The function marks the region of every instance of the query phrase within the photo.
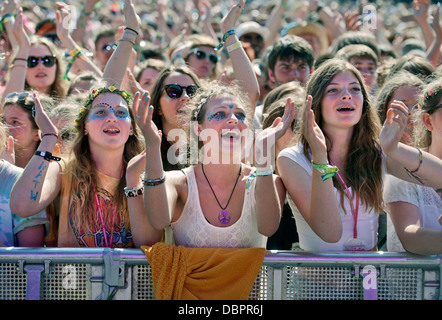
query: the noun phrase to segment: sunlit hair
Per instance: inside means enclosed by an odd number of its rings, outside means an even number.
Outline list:
[[[413,134],[414,142],[414,146],[422,148],[425,148],[430,146],[432,142],[432,132],[427,129],[424,124],[422,120],[423,115],[427,113],[431,115],[438,110],[441,104],[440,102],[442,98],[442,80],[440,78],[430,83],[422,90],[423,94],[419,100],[419,106],[413,114],[412,118],[414,126]]]
[[[320,66],[312,75],[306,87],[306,96],[311,95],[313,98],[312,109],[315,115],[315,121],[322,129],[323,125],[322,107],[321,103],[326,89],[335,76],[344,71],[348,71],[354,74],[360,84],[363,97],[363,107],[361,119],[354,127],[344,168],[339,169],[345,174],[348,186],[357,191],[362,202],[373,209],[377,213],[383,212],[382,182],[382,152],[379,141],[379,136],[381,127],[380,122],[375,109],[371,103],[370,98],[362,77],[358,70],[348,62],[338,59],[331,59]],[[334,186],[341,192],[341,204],[346,193],[344,187],[336,175],[333,179]],[[301,142],[304,148],[304,153],[307,158],[311,159],[309,152],[309,145],[306,139],[302,134],[304,127],[301,130]],[[328,150],[332,149],[331,142],[328,138],[326,132],[323,132],[326,138]]]
[[[90,150],[88,138],[84,133],[86,118],[91,109],[87,109],[84,113],[78,120],[79,129],[75,138],[72,143],[72,147],[65,174],[72,175],[73,191],[70,201],[72,205],[72,220],[76,227],[82,227],[87,233],[98,222],[94,220],[94,195],[97,190],[93,190],[93,185],[98,186],[98,173]],[[115,195],[113,199],[118,203],[117,212],[119,217],[116,217],[115,221],[122,221],[129,226],[129,218],[126,198],[124,194],[124,188],[126,184],[125,174],[128,161],[143,150],[143,145],[142,136],[134,120],[134,115],[132,105],[128,105],[129,112],[133,129],[133,135],[129,135],[123,154],[123,162],[124,170]],[[105,92],[107,94],[112,94],[116,97],[120,97],[119,93]]]

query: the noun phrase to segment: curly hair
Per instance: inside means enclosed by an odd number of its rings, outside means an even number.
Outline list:
[[[346,61],[338,59],[331,59],[320,66],[312,75],[306,87],[306,97],[310,94],[313,98],[312,109],[315,115],[315,121],[322,128],[323,120],[321,105],[322,97],[327,87],[337,74],[346,71],[352,72],[360,84],[363,97],[363,107],[361,119],[354,127],[349,149],[344,168],[340,170],[345,173],[349,186],[358,193],[361,200],[369,207],[373,208],[376,213],[383,213],[382,178],[382,152],[379,141],[379,136],[381,128],[379,118],[374,107],[372,105],[369,94],[365,86],[364,81],[361,75],[355,67]],[[301,136],[300,140],[304,148],[304,153],[307,159],[311,159],[309,153],[309,145],[302,133],[304,128],[301,128]],[[334,186],[341,192],[341,201],[346,194],[342,184],[336,176],[333,179]],[[324,132],[327,141],[328,151],[332,148],[330,140]]]

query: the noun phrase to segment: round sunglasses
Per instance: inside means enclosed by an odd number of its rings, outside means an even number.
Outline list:
[[[209,60],[212,64],[217,64],[218,60],[219,62],[219,58],[217,55],[208,53],[202,50],[194,48],[195,49],[193,49],[189,51],[189,55],[193,53],[198,60],[202,60],[206,59],[207,56]]]
[[[48,56],[50,55],[46,56],[39,57],[33,56],[29,56],[27,60],[27,65],[29,68],[33,68],[37,66],[40,61],[41,61],[44,66],[47,67],[52,67],[55,63],[56,57],[54,56]]]
[[[196,94],[198,87],[195,85],[190,85],[186,87],[183,87],[177,84],[169,84],[164,86],[164,89],[169,98],[174,99],[180,99],[184,91],[186,91],[187,95],[191,98],[193,98]]]

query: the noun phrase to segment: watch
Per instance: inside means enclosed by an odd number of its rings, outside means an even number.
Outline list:
[[[34,154],[42,157],[46,160],[49,161],[55,160],[53,161],[59,161],[62,159],[59,157],[53,156],[51,152],[45,151],[38,151],[38,149]]]

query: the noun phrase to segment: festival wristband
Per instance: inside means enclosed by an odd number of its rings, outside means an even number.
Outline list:
[[[235,30],[232,29],[232,30],[227,31],[223,36],[223,38],[219,45],[213,50],[217,51],[221,50],[224,45],[225,42],[228,37],[232,35],[235,35]]]
[[[60,161],[61,159],[61,158],[54,156],[53,156],[51,152],[45,151],[38,151],[38,149],[34,154],[42,157],[46,160],[49,161],[55,160],[53,161]]]
[[[165,181],[165,176],[162,177],[157,179],[143,179],[143,183],[144,187],[153,187],[164,183]]]
[[[271,165],[270,169],[264,170],[258,170],[258,168],[255,172],[255,175],[258,177],[263,177],[271,175],[274,173],[274,170],[272,166]]]
[[[337,167],[327,164],[316,164],[312,161],[311,163],[313,168],[318,171],[322,174],[321,179],[322,177],[322,181],[324,181],[331,177],[333,177],[339,171]]]
[[[242,45],[240,41],[238,41],[233,44],[228,46],[227,49],[228,53],[229,53],[237,49],[242,47]]]

